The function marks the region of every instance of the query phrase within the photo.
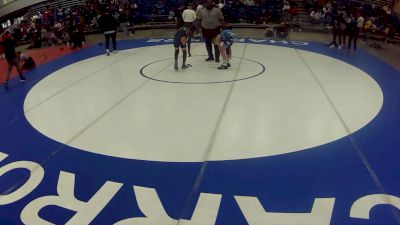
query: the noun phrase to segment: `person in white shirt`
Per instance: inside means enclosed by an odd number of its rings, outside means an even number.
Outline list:
[[[354,28],[354,32],[353,36],[354,40],[354,48],[352,49],[356,50],[357,46],[357,40],[359,36],[360,31],[362,31],[365,21],[364,17],[360,14],[359,14],[355,22],[356,24],[356,26]],[[350,42],[349,45],[350,46]],[[350,47],[348,48],[350,49]]]
[[[285,0],[284,5],[282,9],[283,15],[283,20],[286,24],[288,21],[290,16],[289,12],[290,8],[290,4],[287,0],[286,2]]]
[[[222,10],[225,5],[225,0],[220,0],[218,4],[218,8]]]
[[[196,19],[196,13],[193,9],[193,7],[192,5],[188,5],[188,7],[184,10],[182,14],[182,18],[184,22],[184,26],[188,29],[187,48],[188,53],[188,57],[191,57],[191,39],[193,35],[193,31],[195,30],[194,24],[193,24]]]
[[[186,9],[184,10],[182,14],[182,18],[185,23],[193,23],[195,21],[196,17],[196,13],[193,9],[193,6],[192,5],[188,5]]]
[[[246,0],[245,3],[245,5],[250,6],[254,6],[255,4],[254,0]]]
[[[196,14],[202,9],[205,7],[201,4],[199,4],[196,9]]]
[[[194,24],[194,25],[196,29],[193,34],[193,38],[197,39],[201,39],[201,26],[200,21],[196,19],[193,24]],[[201,0],[197,0],[197,6],[195,12],[196,12],[196,16],[199,12],[200,11],[205,7],[203,3],[205,2]]]
[[[319,20],[318,16],[318,12],[317,12],[313,9],[310,14],[311,23],[316,24],[318,23],[318,18]]]
[[[363,28],[365,20],[363,16],[362,17],[361,13],[357,19],[357,27],[359,30],[359,31]]]

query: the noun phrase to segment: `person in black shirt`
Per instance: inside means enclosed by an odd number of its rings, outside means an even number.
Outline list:
[[[336,15],[332,15],[331,20],[332,31],[332,35],[333,39],[332,40],[328,45],[330,48],[337,47],[341,46],[341,34],[339,26],[340,26],[339,19],[340,18]],[[339,38],[339,45],[338,45],[336,40],[337,40],[338,35],[340,35]]]
[[[75,25],[75,26],[70,27],[69,30],[70,39],[69,44],[70,42],[71,49],[82,48],[85,41],[85,37],[83,31],[79,28],[80,27]]]
[[[348,25],[349,37],[348,50],[351,50],[352,41],[354,44],[353,50],[356,50],[357,46],[357,39],[359,34],[359,30],[357,26],[357,21],[355,17],[351,16],[351,19]]]
[[[17,56],[15,48],[17,45],[16,41],[14,39],[11,34],[7,31],[4,35],[3,37],[3,41],[0,42],[3,46],[4,50],[5,58],[7,62],[8,66],[6,76],[6,80],[4,81],[4,85],[7,90],[8,88],[8,82],[10,77],[11,71],[13,66],[15,66],[18,72],[20,79],[21,83],[27,79],[22,75],[22,72],[20,68],[19,58]]]
[[[116,32],[118,24],[116,19],[115,18],[111,13],[111,9],[109,8],[108,7],[105,11],[105,13],[100,17],[98,22],[102,30],[105,35],[106,43],[106,52],[108,56],[110,54],[109,47],[109,42],[111,36],[113,46],[113,50],[116,51]]]
[[[187,53],[186,49],[186,45],[188,37],[188,29],[185,27],[180,27],[182,28],[178,29],[175,35],[174,41],[175,55],[175,62],[174,66],[175,70],[178,70],[178,62],[179,48],[181,48],[182,49],[183,57],[182,69],[187,69],[188,67],[186,64]]]

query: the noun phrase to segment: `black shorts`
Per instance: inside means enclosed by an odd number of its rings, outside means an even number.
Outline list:
[[[186,48],[186,44],[183,44],[181,40],[182,40],[183,37],[187,37],[187,29],[183,28],[180,28],[176,33],[174,39],[174,47],[177,48],[181,47],[182,48]]]
[[[186,27],[189,31],[193,31],[194,28],[193,23],[194,22],[186,22],[184,23],[184,27]]]
[[[206,39],[212,39],[216,37],[220,34],[220,28],[218,27],[214,29],[208,29],[202,28],[203,37]]]
[[[178,47],[182,48],[186,48],[186,44],[184,44],[180,41],[182,40],[179,40],[175,39],[174,42],[174,47],[176,48],[180,48]]]
[[[32,57],[29,57],[24,63],[22,67],[23,70],[27,69],[31,69],[35,67],[36,66],[35,62]]]

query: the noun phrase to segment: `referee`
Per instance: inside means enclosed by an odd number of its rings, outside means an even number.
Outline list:
[[[194,28],[193,24],[196,19],[196,12],[193,10],[193,6],[192,5],[188,5],[188,7],[184,10],[182,14],[182,18],[184,22],[184,26],[188,29],[188,36],[187,45],[188,57],[191,57],[191,39],[193,35],[193,32]]]
[[[211,61],[215,59],[216,62],[220,62],[219,57],[220,57],[220,53],[218,45],[214,45],[215,58],[212,51],[212,42],[215,42],[215,38],[220,34],[220,26],[222,25],[224,18],[222,13],[220,9],[214,5],[214,0],[207,0],[206,7],[201,9],[197,14],[197,19],[201,21],[201,25],[202,29],[203,37],[204,38],[208,54],[206,61]]]

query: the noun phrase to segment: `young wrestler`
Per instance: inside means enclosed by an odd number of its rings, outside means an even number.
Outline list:
[[[227,69],[231,66],[229,62],[232,56],[231,47],[233,44],[235,39],[238,37],[237,34],[230,29],[225,29],[216,37],[215,41],[219,48],[223,59],[223,64],[217,68],[220,69]]]
[[[183,69],[187,69],[188,67],[186,64],[187,53],[186,49],[186,45],[188,37],[188,29],[185,27],[180,27],[182,28],[178,29],[175,35],[174,41],[175,55],[175,60],[174,69],[177,70],[178,70],[178,62],[179,48],[183,49],[182,50],[183,56],[183,60],[181,68]]]

